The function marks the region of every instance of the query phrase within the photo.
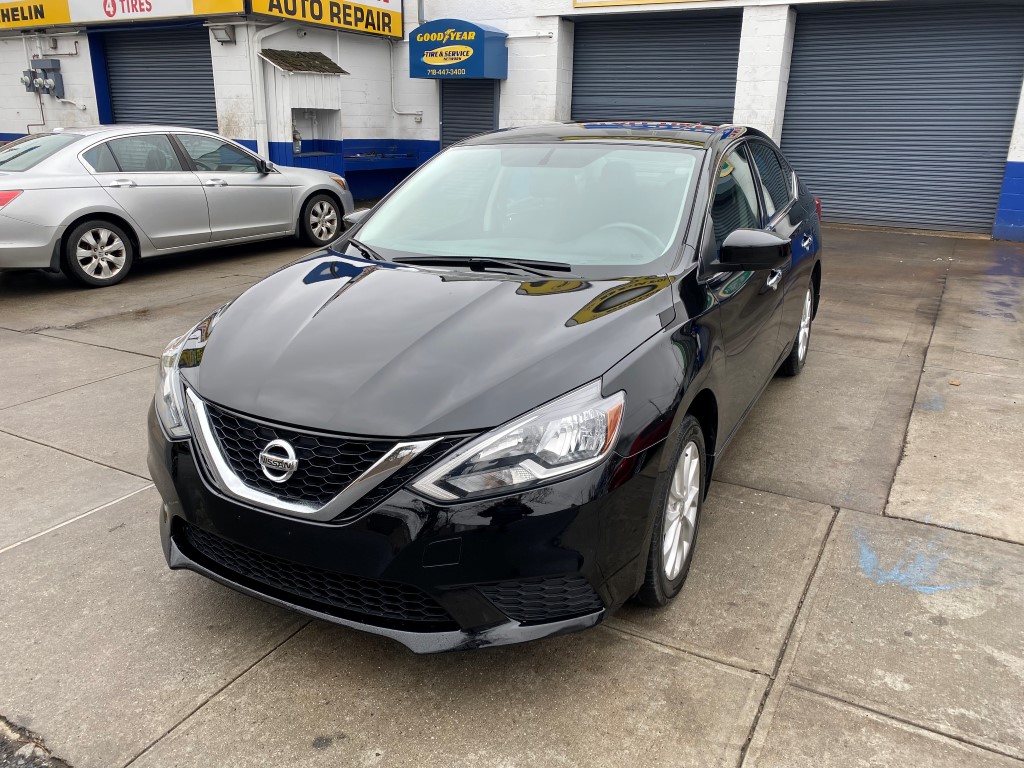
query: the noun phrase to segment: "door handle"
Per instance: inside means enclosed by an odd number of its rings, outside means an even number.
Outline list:
[[[219,178],[215,179],[211,178],[204,182],[204,185],[210,187],[223,187],[228,185],[227,181]]]
[[[132,188],[138,186],[134,181],[127,179],[116,179],[109,184],[110,187],[115,188]]]
[[[783,275],[782,270],[772,269],[767,280],[767,286],[773,290],[777,290]]]
[[[805,250],[809,250],[813,245],[813,237],[809,232],[802,237],[801,244]]]

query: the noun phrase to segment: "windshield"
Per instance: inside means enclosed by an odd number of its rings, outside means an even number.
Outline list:
[[[645,274],[668,270],[667,260],[674,251],[700,154],[692,150],[600,144],[565,143],[450,148],[420,170],[389,197],[358,231],[358,239],[391,258],[418,255],[568,262],[574,270],[602,275]]]
[[[64,147],[78,140],[79,136],[71,134],[42,134],[22,138],[0,147],[0,170],[7,171],[24,171],[30,169],[43,160],[51,156]]]

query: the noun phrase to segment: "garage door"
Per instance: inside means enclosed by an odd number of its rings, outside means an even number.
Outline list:
[[[498,124],[498,93],[499,81],[479,79],[441,81],[440,105],[441,119],[440,135],[442,148],[477,134],[495,130]]]
[[[815,194],[822,198],[826,220],[947,230],[991,232],[1024,72],[1024,13],[1007,5],[961,3],[958,7],[874,8],[798,11],[796,31],[782,141],[784,151]]]
[[[107,33],[103,37],[113,117],[114,123],[157,123],[183,126],[216,131],[218,126],[209,32],[204,28],[180,28],[164,30],[141,30]]]
[[[577,19],[575,23],[571,117],[577,121],[639,120],[700,121],[713,124],[732,122],[742,17],[738,12],[726,15],[689,13],[681,15],[647,14],[643,18]]]

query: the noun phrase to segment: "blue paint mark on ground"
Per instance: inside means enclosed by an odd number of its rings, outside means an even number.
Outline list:
[[[932,395],[931,397],[918,403],[916,407],[920,410],[931,411],[937,411],[944,410],[944,402],[942,398],[936,395]]]
[[[946,583],[934,583],[936,572],[941,564],[949,555],[939,550],[940,541],[936,539],[915,547],[907,547],[891,568],[883,568],[875,551],[869,543],[867,534],[860,529],[853,533],[859,547],[859,566],[863,574],[879,585],[894,585],[925,594],[933,594],[974,585],[966,582]]]

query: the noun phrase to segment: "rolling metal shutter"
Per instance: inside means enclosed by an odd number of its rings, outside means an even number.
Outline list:
[[[732,122],[742,17],[738,12],[725,15],[697,13],[674,15],[651,13],[643,17],[584,19],[575,20],[571,117],[578,121],[626,120],[688,121],[715,124]]]
[[[963,3],[956,7],[833,8],[798,12],[795,39],[781,148],[812,192],[822,199],[825,220],[958,231],[991,232],[1024,72],[1024,13],[1007,5]]]
[[[477,134],[498,129],[498,80],[465,79],[441,81],[440,108],[441,125],[440,130],[442,148]]]
[[[204,28],[180,28],[160,30],[137,30],[104,34],[104,43],[114,123],[155,123],[190,127],[216,131],[218,127],[209,32]]]

